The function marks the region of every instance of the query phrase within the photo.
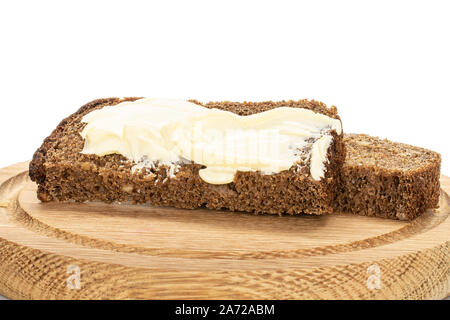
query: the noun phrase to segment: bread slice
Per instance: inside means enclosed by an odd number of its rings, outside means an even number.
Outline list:
[[[259,172],[237,172],[232,183],[221,185],[208,184],[200,178],[198,172],[203,166],[194,163],[180,164],[176,173],[164,164],[134,172],[132,169],[135,164],[118,154],[99,156],[80,153],[85,143],[80,134],[85,125],[81,120],[88,112],[125,101],[133,101],[139,98],[109,98],[96,100],[85,105],[75,113],[63,120],[35,153],[29,169],[31,179],[38,183],[38,197],[42,202],[55,201],[74,201],[81,202],[98,200],[108,202],[150,203],[154,205],[194,209],[201,207],[259,213],[280,214],[284,213],[295,214],[301,213],[314,214],[333,213],[333,200],[336,196],[337,177],[345,157],[343,134],[337,134],[335,130],[330,132],[333,138],[328,150],[325,176],[318,181],[311,178],[308,166],[296,166],[276,174],[263,174]],[[241,115],[250,115],[283,106],[308,109],[339,120],[335,107],[328,108],[321,102],[302,100],[297,101],[263,102],[209,102],[204,107],[222,109]],[[307,164],[309,158],[304,158],[299,160]],[[199,104],[203,105],[196,101],[190,101]]]
[[[345,163],[341,170],[339,188],[335,202],[335,210],[363,215],[405,220],[413,219],[430,208],[438,207],[440,192],[440,168],[441,158],[439,154],[425,149],[401,143],[397,143],[362,134],[346,134],[344,140],[347,152]]]

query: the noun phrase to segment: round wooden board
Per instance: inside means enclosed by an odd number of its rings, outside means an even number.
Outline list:
[[[450,257],[449,250],[450,228],[450,198],[445,192],[441,192],[440,209],[427,212],[413,222],[397,221],[343,214],[327,216],[256,216],[248,214],[202,210],[185,210],[147,206],[111,205],[100,203],[78,204],[42,204],[36,197],[36,185],[28,180],[27,163],[21,163],[0,170],[0,294],[16,299],[440,299],[448,296],[450,285]],[[441,177],[442,189],[450,192],[450,178]]]

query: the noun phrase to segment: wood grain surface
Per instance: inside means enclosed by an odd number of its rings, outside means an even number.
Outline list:
[[[325,216],[256,216],[249,214],[200,210],[186,210],[158,207],[95,203],[76,204],[40,203],[36,196],[36,185],[28,180],[27,163],[21,163],[0,170],[0,294],[16,299],[442,299],[449,295],[450,287],[450,258],[449,247],[450,233],[449,204],[450,178],[441,177],[442,190],[439,210],[430,210],[412,222],[398,221],[344,214]]]

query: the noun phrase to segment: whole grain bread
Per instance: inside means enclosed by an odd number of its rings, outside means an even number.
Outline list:
[[[340,173],[338,187],[339,191],[335,200],[335,210],[363,215],[405,220],[413,219],[428,209],[438,207],[440,192],[440,170],[441,158],[438,153],[421,148],[401,143],[397,143],[362,134],[346,134],[344,140],[347,152],[346,159]]]
[[[312,214],[324,214],[333,212],[333,200],[337,197],[336,192],[338,175],[345,159],[345,150],[343,142],[343,134],[338,135],[335,130],[331,132],[333,139],[328,151],[325,177],[318,181],[311,179],[308,165],[294,166],[289,170],[269,175],[258,172],[239,172],[235,175],[234,182],[224,185],[214,185],[204,182],[199,176],[198,171],[203,167],[198,164],[181,164],[176,174],[172,177],[167,166],[161,165],[133,172],[132,168],[135,164],[118,154],[101,156],[81,154],[84,142],[80,134],[85,125],[81,121],[82,117],[91,111],[126,101],[133,101],[139,98],[107,98],[93,101],[81,107],[78,111],[62,121],[35,153],[29,169],[31,179],[38,183],[38,197],[42,202],[55,201],[92,201],[146,203],[157,205],[192,209],[202,207],[259,213],[280,214],[284,213],[293,214],[303,213]],[[211,108],[217,108],[241,115],[249,115],[282,106],[305,108],[338,119],[337,109],[333,107],[329,108],[321,102],[307,100],[270,102],[212,102],[205,104],[192,100],[192,102]],[[306,165],[309,158],[304,158],[299,161]]]

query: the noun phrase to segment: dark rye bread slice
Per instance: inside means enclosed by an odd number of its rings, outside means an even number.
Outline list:
[[[344,139],[347,154],[345,162],[341,170],[339,188],[335,202],[335,210],[363,215],[405,220],[413,219],[428,209],[438,207],[440,192],[440,168],[441,158],[439,154],[425,149],[401,143],[397,143],[361,134],[347,134]]]
[[[291,169],[272,175],[265,175],[258,172],[238,172],[235,176],[234,182],[226,185],[214,185],[204,182],[199,176],[198,172],[203,166],[196,164],[182,164],[175,176],[170,178],[168,167],[161,165],[152,169],[148,168],[132,173],[133,163],[118,154],[103,156],[81,154],[84,142],[80,134],[85,125],[81,121],[82,117],[93,110],[138,98],[109,98],[96,100],[85,105],[75,113],[62,121],[36,152],[30,165],[29,173],[32,180],[38,183],[38,197],[42,202],[55,201],[92,201],[146,203],[157,205],[192,209],[201,207],[260,213],[280,214],[284,213],[295,214],[301,213],[316,214],[332,213],[336,187],[337,176],[345,158],[345,149],[343,143],[343,136],[332,130],[333,140],[328,152],[325,177],[318,181],[312,179],[309,172],[308,159],[302,159],[304,165],[300,171],[294,165]],[[217,108],[230,111],[240,115],[249,115],[282,106],[301,107],[339,119],[335,107],[328,108],[321,102],[302,100],[297,101],[263,102],[211,102],[204,105],[209,108]]]

